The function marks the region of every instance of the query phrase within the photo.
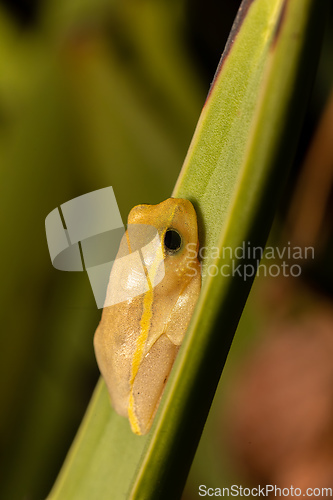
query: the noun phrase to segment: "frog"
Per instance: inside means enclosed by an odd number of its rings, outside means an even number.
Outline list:
[[[149,432],[172,368],[194,311],[201,290],[201,270],[198,254],[199,246],[197,216],[192,203],[188,199],[170,198],[156,205],[143,204],[135,206],[129,213],[127,229],[122,239],[110,274],[102,316],[94,337],[94,347],[98,365],[107,387],[113,407],[118,414],[128,418],[133,432],[138,435],[144,435]]]

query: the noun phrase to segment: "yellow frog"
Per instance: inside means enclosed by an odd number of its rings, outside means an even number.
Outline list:
[[[200,292],[201,284],[200,264],[197,257],[197,252],[199,244],[196,213],[190,201],[183,199],[170,198],[157,205],[138,205],[131,210],[128,219],[128,228],[122,239],[118,253],[110,275],[105,304],[101,320],[94,337],[94,344],[97,361],[101,372],[104,378],[115,410],[121,415],[128,417],[134,433],[141,435],[149,431],[171,369],[189,323]]]

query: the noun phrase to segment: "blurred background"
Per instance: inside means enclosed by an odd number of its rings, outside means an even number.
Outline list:
[[[58,272],[51,264],[46,241],[44,221],[47,214],[67,200],[100,188],[112,186],[125,224],[130,208],[139,203],[156,203],[170,196],[178,175],[212,79],[240,2],[209,0],[204,3],[197,0],[35,0],[0,1],[0,163],[1,181],[0,211],[2,234],[1,261],[4,265],[1,278],[0,421],[1,457],[0,498],[15,500],[37,500],[45,498],[58,473],[87,406],[99,375],[91,342],[101,314],[97,309],[86,273]],[[298,278],[260,276],[255,281],[228,358],[227,364],[187,484],[183,499],[198,498],[198,486],[225,487],[234,484],[250,485],[267,484],[307,487],[333,486],[333,261],[333,93],[333,36],[331,12],[327,25],[320,62],[295,162],[270,237],[270,246],[314,247],[314,258],[296,259],[303,271]]]

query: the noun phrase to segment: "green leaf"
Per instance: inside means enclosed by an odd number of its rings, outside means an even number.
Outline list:
[[[243,2],[202,113],[173,196],[189,198],[194,204],[198,214],[200,243],[205,249],[202,263],[203,285],[199,301],[184,342],[174,367],[152,429],[146,437],[132,435],[127,421],[114,413],[110,406],[104,383],[100,382],[82,426],[49,499],[129,499],[178,498],[181,494],[229,348],[254,277],[255,267],[251,276],[244,277],[244,265],[256,265],[257,258],[247,255],[245,260],[237,249],[264,246],[280,192],[293,157],[319,50],[320,34],[323,30],[327,3],[323,0],[255,0]]]

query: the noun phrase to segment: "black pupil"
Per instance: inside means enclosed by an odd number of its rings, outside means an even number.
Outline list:
[[[175,252],[180,249],[182,240],[180,234],[176,231],[172,229],[168,229],[165,234],[164,241],[165,248],[171,252]]]

